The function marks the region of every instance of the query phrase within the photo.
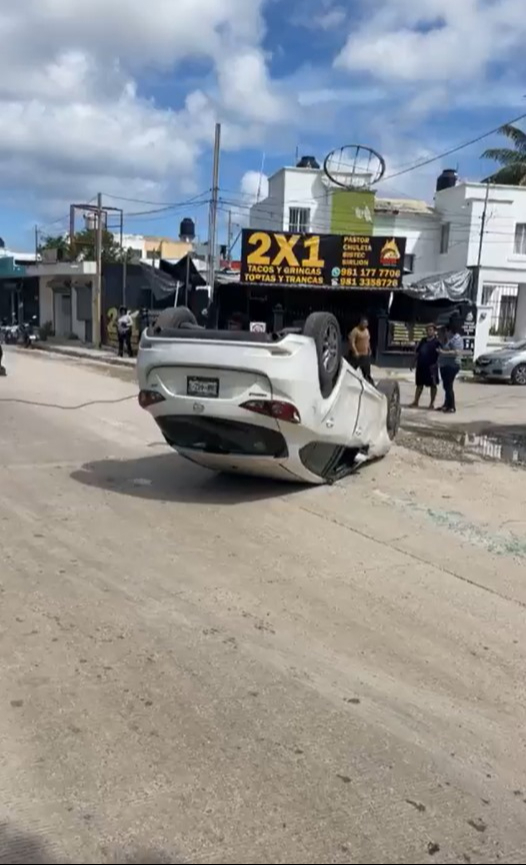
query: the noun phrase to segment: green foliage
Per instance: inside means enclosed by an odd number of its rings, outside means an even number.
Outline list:
[[[75,234],[72,249],[67,235],[44,236],[39,246],[40,253],[46,250],[56,250],[62,252],[66,260],[72,261],[79,260],[94,261],[96,256],[96,232],[91,229],[86,229]],[[133,254],[130,249],[122,249],[111,232],[104,230],[102,237],[102,260],[106,263],[112,263],[125,261],[130,262]]]
[[[493,160],[500,164],[500,168],[489,178],[490,182],[507,185],[526,186],[526,133],[517,127],[509,124],[502,127],[500,131],[513,145],[513,147],[493,148],[484,152],[482,158]]]

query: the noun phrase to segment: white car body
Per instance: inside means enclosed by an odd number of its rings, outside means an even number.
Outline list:
[[[320,393],[316,345],[310,337],[291,333],[276,341],[244,341],[242,333],[234,340],[192,338],[192,330],[183,330],[177,338],[143,334],[137,361],[141,405],[148,410],[159,426],[169,444],[182,456],[212,470],[257,475],[313,484],[329,483],[338,473],[337,466],[329,467],[330,459],[341,461],[340,475],[360,463],[385,456],[393,443],[387,429],[388,399],[343,360],[332,394],[325,400]],[[299,417],[295,422],[254,412],[242,406],[247,403],[265,406],[270,404],[294,406]],[[211,395],[216,385],[217,381],[218,396]],[[223,445],[221,437],[226,428],[227,432]]]

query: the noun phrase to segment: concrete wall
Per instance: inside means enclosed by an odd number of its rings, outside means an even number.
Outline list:
[[[514,339],[518,340],[526,339],[526,283],[519,285],[516,323]]]
[[[289,225],[285,226],[285,212],[284,208],[285,196],[285,169],[269,178],[269,193],[267,198],[251,207],[249,219],[249,224],[251,228],[269,231],[282,231]]]
[[[53,292],[49,284],[50,280],[43,277],[39,281],[39,318],[41,325],[42,325],[48,322],[54,322]]]
[[[60,292],[51,288],[51,282],[49,278],[42,277],[39,281],[39,319],[41,326],[50,321],[56,336],[68,339],[73,332],[81,341],[85,340],[86,334],[85,322],[77,320],[77,294],[75,290]],[[61,298],[62,294],[71,296],[71,318],[66,314],[65,307],[67,303],[63,304]]]
[[[438,256],[437,252],[440,233],[440,225],[439,221],[425,214],[391,215],[378,212],[375,216],[373,235],[378,236],[406,237],[406,254],[415,256],[414,267],[414,276],[429,274],[437,272],[438,266]]]

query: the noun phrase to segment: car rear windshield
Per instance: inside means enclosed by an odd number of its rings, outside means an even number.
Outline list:
[[[242,422],[237,422],[214,418],[183,416],[167,416],[157,418],[158,424],[168,443],[175,448],[192,450],[222,455],[267,456],[278,458],[286,457],[288,452],[284,437],[277,430]]]

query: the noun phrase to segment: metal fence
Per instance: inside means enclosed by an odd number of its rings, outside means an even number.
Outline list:
[[[482,303],[491,307],[491,314],[490,335],[501,337],[513,337],[515,330],[519,286],[514,285],[484,284],[483,289]]]

